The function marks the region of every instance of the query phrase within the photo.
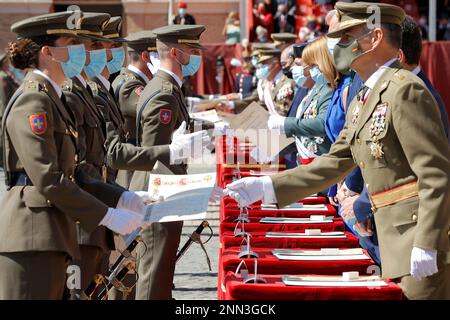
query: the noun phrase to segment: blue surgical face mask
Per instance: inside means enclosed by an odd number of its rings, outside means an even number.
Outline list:
[[[159,56],[157,52],[149,52],[150,63],[147,63],[147,66],[152,75],[155,75],[158,70],[160,66],[160,60]]]
[[[258,57],[255,56],[251,58],[251,62],[254,68],[255,66],[255,69],[258,63]]]
[[[269,65],[265,64],[256,69],[256,73],[255,74],[258,79],[262,80],[267,79],[270,73]]]
[[[85,68],[86,75],[90,78],[93,78],[97,76],[102,72],[106,65],[107,60],[106,53],[106,49],[100,49],[96,50],[90,51],[90,62]]]
[[[66,77],[70,79],[77,75],[81,73],[85,64],[86,58],[86,53],[84,45],[81,44],[77,45],[66,46],[68,53],[68,59],[64,62],[60,62],[60,64]]]
[[[320,70],[318,66],[316,66],[310,69],[310,75],[315,84],[320,85],[328,82]]]
[[[107,67],[110,74],[116,73],[116,72],[120,71],[120,70],[123,65],[125,58],[125,52],[123,47],[119,47],[115,48],[111,48],[112,60],[107,62]]]
[[[21,70],[14,67],[10,64],[9,66],[9,70],[12,74],[17,83],[22,83],[25,76],[25,73]]]
[[[304,74],[304,68],[301,66],[296,65],[291,68],[293,79],[296,83],[297,86],[302,87],[308,78]]]
[[[202,61],[202,57],[199,55],[192,55],[191,53],[188,64],[185,65],[180,63],[182,68],[182,72],[184,77],[191,76],[195,74],[198,70]]]

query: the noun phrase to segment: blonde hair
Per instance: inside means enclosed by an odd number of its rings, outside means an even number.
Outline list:
[[[334,89],[336,88],[341,79],[341,74],[337,70],[334,64],[333,59],[328,49],[326,37],[322,36],[314,40],[306,46],[302,53],[302,58],[303,62],[310,66],[317,65],[324,76],[329,83],[330,87]]]

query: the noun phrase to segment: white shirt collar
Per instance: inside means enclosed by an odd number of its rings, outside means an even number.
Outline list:
[[[415,75],[419,75],[418,74],[421,70],[420,66],[418,66],[412,70],[412,74],[413,72]]]
[[[129,64],[131,65],[128,65],[128,69],[133,72],[137,74],[144,80],[146,84],[150,81],[148,77],[139,69],[133,65]]]
[[[167,73],[174,78],[177,83],[181,89],[182,84],[182,80],[174,73],[173,72],[162,67],[160,67],[159,70],[163,70],[162,71]]]
[[[390,65],[395,61],[397,60],[397,58],[393,58],[380,67],[365,81],[364,85],[368,87],[372,90],[373,89],[375,85],[381,77],[388,67]]]
[[[109,92],[109,90],[111,85],[109,81],[104,77],[102,75],[98,75],[97,77],[102,83]]]
[[[76,77],[82,84],[86,89],[87,87],[87,83],[85,79],[80,75],[76,75]]]
[[[39,75],[45,78],[52,86],[56,92],[59,98],[60,97],[61,99],[62,93],[62,89],[46,74],[40,70],[38,69],[34,69],[33,71],[34,73]]]

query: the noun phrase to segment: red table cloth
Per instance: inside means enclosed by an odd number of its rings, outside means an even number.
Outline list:
[[[266,232],[248,232],[251,234],[250,241],[251,247],[262,248],[340,248],[359,248],[359,239],[349,232],[345,232],[346,238],[325,238],[321,239],[315,238],[280,238],[266,237]],[[242,242],[242,237],[234,237],[234,232],[224,232],[221,237],[221,247],[224,249],[240,246]]]
[[[307,229],[321,229],[322,232],[329,231],[345,231],[345,227],[342,218],[334,218],[332,223],[318,223],[296,224],[288,224],[266,223],[259,223],[260,218],[254,218],[250,217],[250,223],[245,223],[244,228],[246,232],[253,232],[257,231],[262,232],[284,232],[282,231],[291,232],[302,232]],[[226,232],[234,232],[236,226],[236,222],[221,222],[219,228],[220,236]],[[238,229],[241,227],[239,225]]]
[[[284,209],[276,210],[262,210],[260,207],[256,209],[252,209],[248,210],[248,216],[256,218],[273,217],[279,217],[302,218],[308,218],[312,215],[321,215],[338,217],[337,212],[334,206],[328,204],[324,210],[282,210]],[[232,206],[225,206],[222,211],[222,206],[220,212],[220,220],[223,222],[231,222],[235,220],[240,214],[240,209],[236,207]]]
[[[257,264],[258,274],[310,274],[333,275],[340,275],[344,272],[353,271],[357,271],[362,275],[371,274],[372,268],[368,267],[375,265],[373,259],[361,260],[322,261],[296,261],[280,260],[271,253],[273,249],[261,248],[254,248],[250,248],[259,255]],[[240,247],[231,247],[233,248],[221,249],[219,251],[218,284],[218,289],[222,288],[225,274],[230,271],[234,272],[242,260],[244,260],[250,272],[254,272],[254,258],[246,258],[242,259],[238,257],[240,251]],[[363,250],[368,257],[368,253]]]
[[[228,300],[325,300],[401,300],[403,296],[401,288],[391,281],[387,280],[388,286],[382,287],[314,287],[286,286],[281,280],[281,275],[261,275],[267,282],[267,284],[259,284],[245,283],[232,272],[228,272],[225,277],[223,285],[219,289],[218,298]]]

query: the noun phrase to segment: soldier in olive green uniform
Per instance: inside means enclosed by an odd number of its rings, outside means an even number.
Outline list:
[[[177,127],[184,121],[190,123],[186,100],[181,90],[183,76],[191,75],[197,71],[200,63],[199,49],[203,48],[199,44],[200,34],[206,29],[202,26],[193,25],[189,26],[174,25],[160,28],[153,30],[157,37],[157,45],[161,63],[159,70],[154,77],[145,88],[138,103],[137,114],[137,139],[138,145],[146,146],[159,145],[170,143],[172,134]],[[167,223],[154,223],[141,233],[146,246],[138,248],[138,270],[139,278],[136,291],[136,299],[170,299],[172,287],[176,255],[183,223],[179,222],[171,222]],[[147,190],[150,172],[142,171],[135,171],[130,186],[130,190]],[[186,165],[162,162],[174,174],[186,174]]]
[[[281,207],[334,184],[345,177],[357,164],[361,169],[373,208],[380,249],[383,277],[397,281],[408,299],[450,299],[450,251],[449,247],[450,209],[450,149],[446,140],[436,101],[423,82],[413,74],[403,69],[397,60],[401,37],[400,25],[404,17],[404,11],[400,7],[376,3],[382,27],[368,23],[373,20],[369,14],[371,3],[346,4],[338,2],[336,6],[340,18],[339,27],[328,36],[342,38],[333,50],[338,69],[346,73],[350,67],[358,73],[364,81],[364,87],[349,107],[345,126],[329,153],[317,158],[310,165],[287,171],[281,174],[254,180],[243,179],[228,186],[227,192],[239,201],[242,206],[264,197],[264,201],[276,202]]]
[[[61,12],[29,18],[13,24],[11,29],[18,34],[18,39],[9,45],[9,55],[14,66],[21,69],[33,69],[26,76],[23,84],[11,99],[6,109],[3,121],[4,166],[9,190],[3,200],[0,220],[0,299],[62,299],[66,281],[66,270],[69,260],[79,258],[80,253],[77,241],[76,223],[89,232],[93,231],[100,223],[122,234],[127,234],[142,224],[142,215],[126,210],[111,208],[78,187],[74,177],[78,159],[77,126],[74,114],[67,106],[60,86],[66,77],[73,76],[74,70],[81,70],[84,59],[84,48],[73,44],[73,37],[77,31],[67,28],[67,21],[75,12]]]
[[[4,111],[10,99],[19,86],[20,84],[16,80],[13,75],[9,72],[8,67],[9,62],[6,54],[2,53],[0,56],[0,122],[1,124]],[[0,166],[3,167],[3,160],[4,159],[0,158]],[[0,123],[0,140],[1,138],[1,132],[2,128]],[[0,154],[2,154],[2,147],[0,144]]]
[[[295,43],[298,38],[297,35],[291,33],[287,33],[283,32],[284,33],[273,33],[272,32],[271,37],[274,42],[274,45],[281,50],[283,50],[287,47]]]
[[[130,64],[125,68],[123,68],[112,84],[115,98],[119,105],[125,120],[125,129],[129,134],[127,142],[136,145],[136,113],[137,103],[146,85],[153,77],[153,76],[147,64],[152,64],[150,55],[156,53],[156,36],[150,31],[140,31],[126,37],[130,60]],[[132,170],[120,170],[116,181],[121,185],[128,188],[133,172]]]
[[[116,207],[126,189],[114,184],[106,183],[106,176],[101,175],[106,173],[105,130],[105,123],[102,115],[96,106],[91,92],[87,85],[86,69],[81,74],[65,81],[62,87],[65,93],[67,104],[74,112],[77,119],[78,143],[79,147],[80,161],[78,165],[76,178],[77,184],[110,207]],[[97,227],[92,233],[85,231],[81,226],[77,225],[78,230],[77,234],[81,253],[81,261],[75,261],[81,268],[81,289],[85,289],[92,280],[96,274],[103,274],[107,271],[109,254],[115,247],[113,233],[108,229],[102,226]],[[82,38],[86,49],[90,51],[91,41],[88,36],[102,34],[101,28],[110,18],[109,14],[84,12],[78,33]],[[86,68],[90,70],[90,64],[96,62],[94,53],[92,57],[88,52],[86,62]],[[80,293],[75,291],[75,296]]]

